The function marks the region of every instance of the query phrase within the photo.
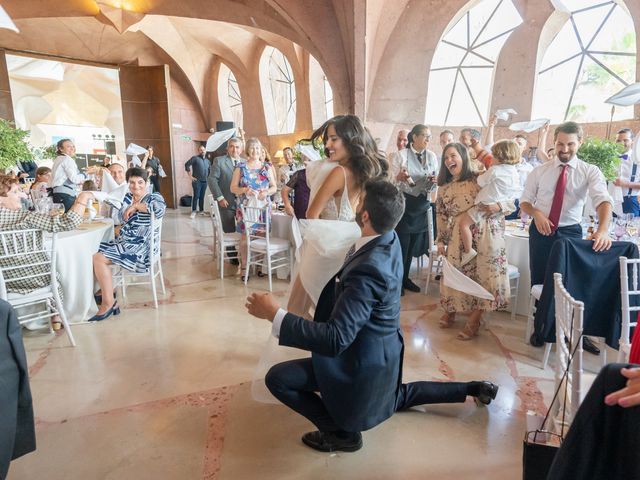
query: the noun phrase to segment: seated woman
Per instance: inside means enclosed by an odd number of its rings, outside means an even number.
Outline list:
[[[82,222],[82,218],[86,205],[94,198],[90,192],[83,192],[78,195],[70,209],[63,216],[51,216],[47,214],[22,209],[22,199],[26,197],[20,186],[17,178],[0,174],[0,231],[31,229],[39,229],[43,231],[37,236],[35,248],[41,249],[43,242],[42,232],[59,232],[73,230]],[[50,285],[50,280],[48,276],[36,276],[47,271],[46,267],[35,266],[30,268],[30,273],[34,276],[17,282],[10,282],[7,289],[9,293],[27,294],[33,291]],[[8,270],[3,272],[5,279],[9,279],[24,275],[26,271]],[[33,257],[33,262],[48,262],[50,258],[44,253],[40,253]],[[0,261],[0,269],[15,266],[11,259],[6,258]],[[0,244],[0,257],[13,253]],[[54,329],[59,328],[59,323],[54,320],[53,325]]]
[[[276,183],[272,165],[266,161],[261,160],[264,150],[259,140],[251,137],[247,142],[246,149],[248,157],[247,161],[239,161],[233,173],[230,188],[231,192],[238,196],[236,215],[236,231],[242,234],[240,241],[240,260],[242,277],[246,274],[247,243],[245,233],[245,226],[242,216],[241,205],[250,206],[270,205],[270,196],[276,192]]]
[[[495,296],[493,300],[480,299],[449,287],[441,283],[440,288],[440,302],[446,313],[439,322],[442,328],[452,327],[457,312],[470,312],[470,316],[463,330],[456,337],[461,340],[469,340],[478,335],[483,311],[500,310],[506,308],[510,293],[504,235],[504,214],[514,210],[513,201],[476,206],[488,216],[476,223],[472,233],[472,248],[477,251],[477,256],[459,268],[462,273],[476,282]],[[444,255],[452,265],[461,265],[464,251],[459,225],[461,214],[473,206],[480,188],[476,181],[477,173],[472,168],[467,149],[464,145],[457,143],[445,145],[438,180],[439,189],[436,204],[438,238],[437,236],[438,255]]]
[[[162,218],[165,212],[166,206],[165,201],[159,193],[147,193],[147,173],[144,168],[134,167],[126,171],[126,177],[129,187],[129,192],[125,195],[119,215],[122,224],[119,235],[114,241],[100,243],[99,251],[93,257],[94,272],[102,292],[102,302],[97,314],[88,321],[98,321],[103,320],[114,314],[119,314],[119,309],[114,295],[112,275],[110,265],[114,264],[133,272],[144,273],[149,270],[151,258],[150,245],[150,217],[152,211],[156,218]]]

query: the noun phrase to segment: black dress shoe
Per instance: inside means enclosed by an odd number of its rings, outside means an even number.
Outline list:
[[[588,352],[595,355],[599,355],[600,354],[600,350],[587,336],[583,337],[583,349]]]
[[[477,403],[485,405],[489,405],[496,396],[500,386],[487,381],[481,381],[479,387],[479,393],[473,396]]]
[[[531,336],[530,339],[530,345],[536,347],[540,347],[544,345],[544,340],[534,332]]]
[[[302,442],[313,449],[324,452],[342,451],[347,452],[353,452],[359,450],[363,445],[361,433],[357,432],[331,432],[313,431],[302,436]]]
[[[403,283],[403,288],[412,292],[416,292],[417,293],[421,291],[421,288],[417,285],[416,285],[412,280],[408,279]]]

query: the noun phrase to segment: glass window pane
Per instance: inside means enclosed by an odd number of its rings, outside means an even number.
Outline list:
[[[427,98],[427,122],[440,125],[484,125],[489,104],[496,60],[512,29],[521,24],[522,20],[511,0],[482,0],[467,10],[442,38],[463,47],[473,42],[472,53],[440,41],[435,51],[430,74]],[[456,69],[433,71],[433,69],[444,67],[462,67],[473,94],[473,98],[459,76],[455,87]],[[446,112],[451,101],[449,116]]]
[[[610,117],[611,106],[603,101],[636,79],[636,59],[635,34],[632,17],[622,3],[607,2],[603,5],[583,11],[575,12],[576,9],[581,9],[604,2],[581,1],[579,2],[564,1],[574,11],[572,17],[583,43],[584,50],[576,46],[576,34],[570,18],[551,43],[544,55],[539,72],[533,106],[534,116],[551,116],[552,123],[570,120],[586,122],[608,121]],[[617,108],[615,118],[633,118],[633,108]],[[554,66],[572,55],[577,50],[581,54],[569,62]],[[622,52],[633,55],[616,55],[615,52]],[[578,72],[581,57],[585,61]],[[552,101],[559,98],[564,102]],[[575,92],[571,92],[575,83]]]

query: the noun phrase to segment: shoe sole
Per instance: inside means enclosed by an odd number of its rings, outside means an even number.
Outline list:
[[[473,397],[475,402],[479,406],[488,406],[491,402],[491,401],[495,399],[499,390],[499,386],[496,386],[496,389],[489,395],[482,395],[477,397]]]
[[[313,449],[317,451],[327,452],[327,453],[339,451],[348,452],[354,452],[362,448],[363,442],[361,441],[357,444],[336,448],[328,447],[324,447],[312,442],[307,441],[305,438],[302,438],[302,442],[306,445]]]

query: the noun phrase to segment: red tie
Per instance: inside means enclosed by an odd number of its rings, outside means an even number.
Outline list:
[[[561,213],[567,178],[567,171],[568,165],[561,165],[562,169],[557,181],[556,187],[550,212],[549,217],[549,221],[553,224],[552,229],[552,233],[556,231],[558,227]]]

